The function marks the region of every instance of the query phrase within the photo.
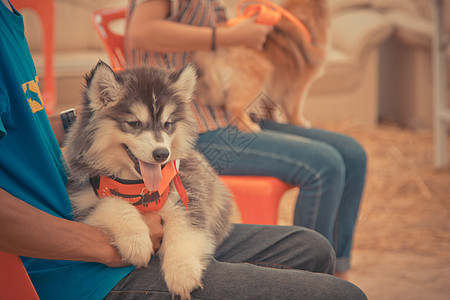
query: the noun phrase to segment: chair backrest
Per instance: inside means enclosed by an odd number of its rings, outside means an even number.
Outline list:
[[[43,33],[43,48],[45,60],[44,70],[45,74],[44,81],[44,88],[40,87],[42,92],[41,93],[43,103],[48,114],[54,114],[56,107],[56,88],[54,74],[54,30],[55,26],[54,13],[54,0],[12,0],[11,2],[17,10],[29,9],[35,12],[39,18],[42,25]]]
[[[124,50],[123,49],[124,39],[123,35],[118,34],[111,31],[110,25],[111,22],[120,20],[125,18],[126,12],[126,8],[109,8],[105,9],[98,10],[93,13],[93,20],[94,26],[104,45],[106,49],[110,59],[113,69],[116,70],[124,68],[125,64]]]
[[[0,252],[0,299],[17,299],[38,300],[39,298],[27,273],[19,257],[15,255],[3,252]]]

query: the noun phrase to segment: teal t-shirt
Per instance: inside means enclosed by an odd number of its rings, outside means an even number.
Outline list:
[[[65,187],[67,179],[65,162],[48,120],[42,101],[38,85],[38,79],[25,37],[23,18],[16,10],[12,12],[0,2],[0,169],[0,187],[14,196],[43,211],[60,218],[71,219],[72,208]],[[41,300],[42,299],[102,299],[125,276],[133,269],[132,267],[122,268],[109,268],[103,264],[72,261],[49,260],[21,257]]]

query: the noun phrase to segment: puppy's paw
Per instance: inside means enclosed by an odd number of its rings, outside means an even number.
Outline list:
[[[203,288],[201,280],[202,279],[203,267],[201,263],[194,260],[188,260],[184,259],[177,262],[171,263],[162,263],[164,264],[163,268],[164,272],[165,280],[170,292],[173,294],[179,295],[182,299],[190,299],[190,293],[197,288]]]
[[[112,245],[116,246],[123,260],[138,267],[147,266],[154,251],[152,242],[150,238],[149,228],[141,216],[139,212],[135,207],[119,198],[114,197],[106,198],[85,218],[83,222],[89,225],[101,228],[110,237]]]
[[[257,133],[255,132],[259,132],[261,131],[261,127],[256,123],[252,122],[250,122],[246,124],[247,127],[246,131],[254,132]]]
[[[124,261],[136,266],[137,267],[146,267],[149,262],[151,257],[154,253],[152,242],[147,231],[147,233],[136,233],[119,237],[114,237],[114,245],[117,247],[120,254]]]

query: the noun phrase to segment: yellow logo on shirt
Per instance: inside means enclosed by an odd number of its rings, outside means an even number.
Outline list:
[[[23,84],[22,85],[24,92],[27,96],[27,99],[31,108],[33,113],[35,113],[39,111],[44,109],[42,105],[40,104],[42,103],[40,90],[38,84],[39,81],[37,76],[36,75],[35,80],[30,81]],[[35,100],[34,100],[30,97],[28,97],[28,91],[29,91],[37,95],[39,99],[39,102]]]

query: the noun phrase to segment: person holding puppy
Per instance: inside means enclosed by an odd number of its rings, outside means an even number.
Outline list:
[[[350,267],[350,257],[354,231],[365,182],[367,155],[362,146],[352,138],[341,134],[314,128],[307,128],[265,120],[260,121],[261,132],[239,132],[231,123],[224,108],[203,105],[201,101],[196,101],[193,110],[197,117],[200,133],[197,147],[206,157],[221,175],[273,176],[292,185],[301,186],[294,213],[294,224],[314,229],[324,235],[334,247],[337,257],[336,274],[345,278]],[[218,47],[243,45],[257,50],[261,50],[272,27],[255,23],[254,18],[250,18],[230,27],[222,26],[227,19],[217,0],[132,0],[129,7],[125,46],[126,58],[128,66],[150,65],[172,70],[176,70],[192,61],[194,52],[200,50],[213,50]]]
[[[20,255],[40,299],[130,299],[135,298],[172,299],[164,282],[157,255],[151,259],[147,268],[136,269],[126,265],[115,247],[110,244],[109,238],[101,229],[73,221],[73,211],[66,191],[67,169],[59,146],[65,134],[65,129],[74,118],[73,111],[47,117],[39,89],[37,73],[24,34],[23,18],[8,0],[2,0],[0,7],[0,110],[0,228],[0,251]],[[262,226],[237,224],[216,252],[203,278],[203,288],[192,292],[192,298],[213,299],[293,299],[297,298],[314,299],[366,299],[364,293],[352,284],[330,275],[334,270],[335,257],[332,248],[324,238],[314,231],[299,227]],[[155,212],[141,215],[149,227],[155,251],[159,248],[164,232],[161,218]],[[274,268],[262,268],[258,264]]]

